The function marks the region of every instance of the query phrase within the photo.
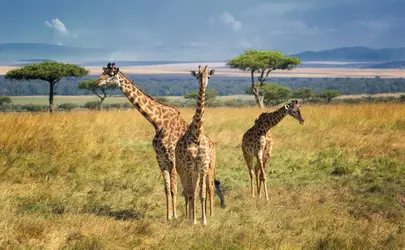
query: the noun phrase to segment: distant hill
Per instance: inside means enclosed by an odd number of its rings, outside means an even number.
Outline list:
[[[4,43],[0,45],[0,61],[5,62],[14,62],[18,61],[33,62],[37,62],[41,61],[45,59],[51,60],[66,61],[74,61],[86,59],[87,60],[98,60],[105,59],[112,51],[107,51],[100,49],[92,49],[72,47],[66,46],[62,46],[50,44],[36,43]]]
[[[380,62],[397,61],[401,61],[405,60],[405,47],[401,48],[395,48],[373,49],[365,47],[358,46],[356,47],[345,47],[328,50],[318,51],[308,51],[292,55],[298,57],[303,61],[329,61],[362,62]]]

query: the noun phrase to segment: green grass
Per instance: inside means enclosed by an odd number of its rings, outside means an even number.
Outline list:
[[[267,168],[269,200],[251,198],[248,172],[241,153],[241,137],[262,111],[256,108],[230,109],[206,109],[206,133],[216,142],[217,158],[216,175],[223,185],[227,207],[222,210],[216,197],[215,217],[209,218],[207,226],[189,224],[184,216],[184,205],[179,184],[178,207],[179,219],[169,222],[165,222],[165,202],[162,179],[151,143],[154,133],[152,126],[136,111],[86,112],[48,114],[12,113],[0,115],[0,228],[0,246],[12,249],[42,248],[53,249],[352,249],[405,249],[405,105],[393,104],[364,104],[360,105],[304,105],[301,111],[306,123],[303,127],[289,116],[272,130],[275,143],[272,157]],[[193,109],[180,109],[186,120],[191,120]]]

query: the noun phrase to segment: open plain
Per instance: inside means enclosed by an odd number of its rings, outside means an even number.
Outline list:
[[[405,140],[405,104],[385,104],[335,105],[303,105],[301,112],[306,122],[303,126],[288,116],[272,130],[275,141],[273,155],[267,168],[270,201],[251,198],[248,172],[242,156],[241,137],[262,111],[255,108],[208,108],[206,112],[206,133],[217,143],[217,166],[216,177],[222,182],[227,206],[222,210],[216,197],[215,218],[208,218],[208,226],[190,225],[185,218],[180,186],[178,201],[179,219],[167,223],[165,219],[165,205],[162,179],[151,144],[154,133],[152,126],[135,110],[102,112],[88,111],[67,113],[59,112],[52,115],[45,113],[5,113],[0,115],[0,210],[0,246],[6,249],[202,249],[210,248],[223,249],[405,249],[405,243]],[[193,109],[180,109],[188,122],[193,114]]]

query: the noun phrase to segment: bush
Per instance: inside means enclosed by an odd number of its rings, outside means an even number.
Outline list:
[[[99,107],[99,102],[95,101],[90,101],[86,102],[83,106],[85,108],[92,110],[98,109]]]
[[[57,108],[60,109],[68,111],[72,111],[70,110],[77,108],[78,106],[77,104],[71,103],[64,103],[59,105],[58,104]]]
[[[10,97],[6,96],[0,96],[0,106],[4,104],[8,104],[12,103],[12,101]]]
[[[49,110],[49,106],[45,105],[32,104],[28,104],[26,105],[22,105],[21,109],[25,111],[32,112],[36,112],[47,111]]]

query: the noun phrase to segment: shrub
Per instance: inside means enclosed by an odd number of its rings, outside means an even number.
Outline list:
[[[90,101],[86,102],[83,106],[85,108],[92,110],[98,109],[99,107],[99,102],[95,101]]]
[[[58,109],[66,110],[67,111],[71,111],[73,109],[77,108],[78,106],[77,104],[71,103],[64,103],[59,105],[58,104]]]

